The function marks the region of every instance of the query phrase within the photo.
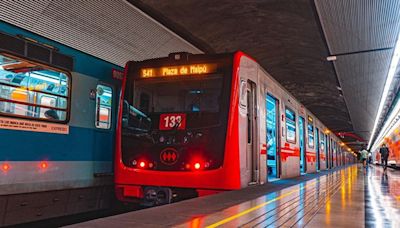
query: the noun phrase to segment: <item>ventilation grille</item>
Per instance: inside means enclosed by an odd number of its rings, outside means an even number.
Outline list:
[[[105,1],[80,1],[76,0],[68,1],[59,1],[44,0],[40,1],[0,1],[0,20],[4,21],[61,43],[92,55],[118,65],[123,66],[127,61],[132,60],[137,61],[152,58],[163,57],[167,56],[170,52],[179,52],[184,51],[197,54],[201,53],[199,49],[182,39],[125,1],[121,0]]]
[[[19,56],[25,56],[29,58],[43,63],[52,65],[60,68],[65,70],[72,71],[73,69],[73,61],[72,57],[68,56],[58,53],[52,49],[47,48],[39,44],[33,43],[29,41],[24,40],[17,37],[10,36],[6,34],[0,33],[0,51],[2,51]]]

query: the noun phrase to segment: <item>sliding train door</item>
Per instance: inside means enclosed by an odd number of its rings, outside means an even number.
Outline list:
[[[268,181],[272,181],[279,178],[279,169],[280,165],[279,160],[280,162],[278,150],[279,146],[278,140],[279,132],[278,133],[279,128],[278,123],[279,125],[279,103],[277,99],[268,93],[266,96],[266,128],[267,134],[266,132],[267,164],[267,169]]]
[[[316,139],[315,143],[316,151],[316,170],[317,172],[320,171],[320,145],[319,134],[319,130],[318,128],[314,128],[316,129]]]
[[[251,174],[251,179],[250,183],[257,183],[259,179],[258,155],[257,150],[257,111],[256,106],[257,102],[256,89],[256,84],[249,80],[247,83],[247,166]]]
[[[305,121],[303,117],[299,116],[299,132],[300,156],[300,172],[301,174],[305,174],[306,172],[306,163],[305,154],[306,156],[305,147]]]
[[[326,161],[325,159],[326,163],[326,169],[329,169],[329,161],[330,163],[329,154],[329,140],[328,135],[325,135],[325,153]]]

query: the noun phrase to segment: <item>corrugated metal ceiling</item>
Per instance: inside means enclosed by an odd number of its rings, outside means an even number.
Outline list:
[[[43,0],[37,1],[21,1],[0,1],[0,20],[10,23],[43,36],[62,43],[115,64],[122,66],[129,60],[141,60],[163,56],[167,56],[171,52],[187,51],[193,53],[200,53],[201,51],[134,7],[129,3],[123,0],[103,1],[82,1],[78,0],[62,1]]]
[[[394,46],[400,29],[400,1],[388,0],[314,0],[319,16],[319,17],[331,55],[337,55],[337,59],[334,63],[336,71],[349,111],[355,132],[367,140],[369,139],[374,123],[392,55]]]
[[[216,52],[225,52],[241,50],[252,56],[278,81],[325,124],[331,131],[349,131],[353,129],[343,97],[338,97],[339,92],[336,88],[337,80],[331,63],[325,60],[328,53],[320,28],[313,1],[307,0],[221,0],[217,1],[213,0],[171,0],[167,1],[151,0],[129,0],[130,2],[156,18],[160,18],[166,24],[171,24],[185,30],[194,37],[205,42]]]

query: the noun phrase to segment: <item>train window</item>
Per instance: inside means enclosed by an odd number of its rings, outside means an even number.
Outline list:
[[[247,93],[247,82],[245,80],[241,80],[240,87],[240,107],[241,107],[245,108],[247,105],[247,97],[246,99]]]
[[[0,53],[0,114],[20,117],[40,119],[56,122],[63,122],[67,121],[69,96],[69,76],[63,72],[51,69],[51,68],[22,59],[13,57]]]
[[[252,115],[251,98],[251,91],[249,90],[247,90],[247,96],[246,94],[247,100],[247,130],[248,130],[247,134],[248,144],[251,144],[252,140]]]
[[[286,121],[286,138],[288,142],[292,142],[295,143],[296,141],[296,116],[295,112],[288,108],[287,107],[285,111]]]
[[[112,88],[108,86],[102,85],[97,85],[96,92],[96,120],[95,124],[96,128],[106,129],[110,129],[111,125],[112,102]]]
[[[315,147],[314,146],[314,127],[312,123],[310,122],[309,121],[307,126],[308,134],[308,146],[311,148]]]

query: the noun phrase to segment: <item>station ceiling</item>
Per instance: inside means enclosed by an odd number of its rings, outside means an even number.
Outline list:
[[[166,1],[152,0],[127,0],[206,52],[229,52],[241,50],[251,55],[278,81],[335,133],[344,132],[360,137],[346,137],[342,138],[354,149],[358,149],[363,142],[369,140],[374,123],[394,47],[400,27],[400,1],[388,0],[295,0],[217,0],[170,0]],[[392,98],[399,88],[392,88],[390,94]],[[336,61],[328,61],[327,56],[336,56]]]
[[[127,61],[133,60],[137,61],[141,60],[166,56],[171,52],[185,51],[198,54],[202,52],[198,49],[138,9],[131,4],[124,0],[102,1],[84,1],[78,0],[64,1],[43,0],[39,1],[0,1],[0,20],[22,28],[39,35],[45,37],[114,64],[124,67]]]

